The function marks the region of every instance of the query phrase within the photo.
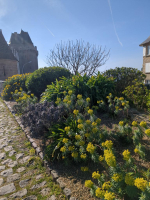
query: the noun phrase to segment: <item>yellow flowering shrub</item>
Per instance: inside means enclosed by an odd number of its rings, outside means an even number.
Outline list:
[[[77,158],[78,156],[78,152],[74,151],[74,153],[73,151],[71,155],[73,158]]]
[[[81,156],[80,154],[81,159],[86,159],[87,155],[82,153]]]
[[[104,193],[105,200],[114,200],[115,198],[115,194],[111,192],[106,191],[105,195]]]
[[[81,138],[81,136],[77,134],[76,136],[75,134],[75,139],[78,140],[82,139]]]
[[[86,180],[85,183],[85,187],[92,188],[92,186],[95,184],[90,180]]]
[[[145,134],[149,136],[150,138],[150,129],[146,129],[148,130],[145,130]]]
[[[116,174],[113,174],[112,179],[117,182],[118,182],[122,180],[122,175],[118,173],[114,173]]]
[[[76,110],[76,109],[72,112],[76,115],[78,115],[79,111],[80,110]]]
[[[83,124],[78,124],[78,128],[81,129],[85,128],[84,127]]]
[[[103,144],[102,142],[102,146],[107,148],[110,149],[112,148],[113,144],[114,143],[110,140],[106,140]]]
[[[82,95],[78,94],[77,97],[78,99],[82,99]]]
[[[110,150],[104,150],[104,154],[105,160],[108,165],[108,166],[115,167],[116,167],[116,159],[112,151]]]
[[[122,154],[123,155],[123,159],[127,161],[129,160],[131,156],[130,157],[130,153],[129,150],[125,150]]]
[[[84,172],[89,170],[89,168],[87,167],[81,167],[81,171],[85,171]]]
[[[93,110],[91,109],[89,109],[88,112],[91,116],[93,114]]]
[[[120,126],[123,126],[124,124],[123,120],[122,122],[121,120],[119,123]]]
[[[68,140],[70,139],[64,138],[63,138],[62,142],[64,143],[68,143]]]
[[[133,126],[137,127],[138,124],[137,121],[133,121],[132,123],[132,127]]]
[[[147,127],[147,123],[143,121],[141,121],[140,124],[140,126],[146,128]]]
[[[144,192],[145,191],[148,184],[148,182],[142,178],[136,178],[134,182],[134,184],[136,187]]]
[[[102,186],[102,189],[107,190],[111,187],[111,184],[109,180],[108,182],[104,182]]]
[[[101,188],[97,188],[95,192],[96,197],[101,198],[103,198],[105,193],[105,191]]]
[[[92,173],[92,178],[97,179],[101,178],[100,177],[100,175],[98,171],[96,173],[96,171]]]
[[[93,154],[95,151],[96,147],[90,142],[90,144],[89,142],[86,149],[89,153]]]
[[[134,184],[134,180],[133,176],[128,173],[125,175],[125,183],[128,185],[133,186]]]
[[[92,123],[91,122],[90,120],[86,120],[86,122],[88,125]]]

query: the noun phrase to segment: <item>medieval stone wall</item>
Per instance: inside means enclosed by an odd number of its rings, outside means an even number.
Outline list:
[[[18,64],[18,61],[12,60],[0,59],[0,80],[4,80],[3,81],[9,77],[14,76],[12,75],[18,74],[18,66],[17,68]]]

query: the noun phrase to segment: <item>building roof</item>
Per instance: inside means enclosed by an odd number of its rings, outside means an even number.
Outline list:
[[[13,54],[6,41],[2,33],[2,31],[0,28],[0,59],[4,59],[17,60]]]
[[[143,46],[148,43],[150,43],[150,35],[144,42],[139,45],[139,46]]]
[[[24,32],[22,29],[19,35],[17,32],[12,33],[10,40],[10,42],[8,43],[13,44],[22,44],[20,43],[24,44],[27,43],[33,45],[32,41],[28,33],[29,32]]]

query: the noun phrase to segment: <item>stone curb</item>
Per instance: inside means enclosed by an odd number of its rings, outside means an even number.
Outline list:
[[[26,136],[30,142],[32,146],[35,150],[36,151],[36,155],[38,155],[41,159],[44,164],[45,167],[47,172],[50,174],[51,174],[53,181],[57,183],[58,185],[59,183],[60,188],[64,190],[63,191],[68,200],[77,200],[77,198],[73,197],[71,197],[71,190],[69,188],[65,188],[65,183],[58,178],[60,178],[57,171],[52,169],[50,166],[50,162],[49,164],[48,162],[44,160],[44,155],[42,151],[38,146],[34,140],[34,139],[31,138],[28,131],[26,131],[23,125],[22,125],[20,120],[19,117],[15,116],[15,113],[9,105],[4,99],[3,101],[16,120],[17,122],[24,132]]]

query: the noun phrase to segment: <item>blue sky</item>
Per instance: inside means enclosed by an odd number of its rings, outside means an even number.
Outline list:
[[[141,69],[142,65],[142,48],[138,45],[150,36],[150,15],[149,17],[150,0],[0,0],[0,27],[7,42],[9,41],[12,32],[20,32],[21,29],[28,32],[35,46],[37,46],[39,53],[38,59],[40,68],[46,66],[48,66],[46,62],[46,58],[49,52],[49,50],[54,48],[54,46],[62,41],[67,42],[65,41],[71,40],[75,41],[81,39],[95,45],[105,47],[109,50],[110,48],[110,57],[104,66],[100,66],[99,70],[102,71],[112,68],[125,66],[126,67],[132,67]]]

